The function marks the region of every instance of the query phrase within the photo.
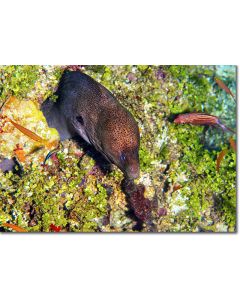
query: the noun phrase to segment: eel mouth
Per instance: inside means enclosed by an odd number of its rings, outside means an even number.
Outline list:
[[[118,163],[112,156],[97,145],[97,146],[92,143],[91,143],[96,149],[96,150],[100,152],[103,157],[110,163],[116,165],[123,173],[125,177],[131,180],[137,179],[140,175],[140,170],[139,163],[135,162],[126,167],[123,166]]]
[[[133,164],[135,165],[131,165],[130,168],[129,166],[127,170],[124,171],[126,172],[124,172],[127,178],[132,179],[137,179],[140,175],[140,169],[138,165],[137,164]]]

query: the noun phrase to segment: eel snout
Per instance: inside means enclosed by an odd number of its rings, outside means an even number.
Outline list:
[[[140,176],[140,172],[139,165],[135,164],[130,166],[129,166],[127,170],[126,169],[126,174],[129,179],[136,179]]]
[[[138,149],[135,149],[128,152],[123,152],[120,156],[120,168],[125,174],[129,179],[137,179],[140,175],[139,159],[138,154]]]
[[[118,151],[115,149],[111,149],[108,144],[107,152],[106,149],[104,152],[106,157],[120,169],[124,174],[126,178],[131,179],[137,179],[140,175],[140,168],[138,150],[138,146],[135,148],[126,150]]]

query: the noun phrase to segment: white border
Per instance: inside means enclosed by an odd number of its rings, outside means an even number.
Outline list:
[[[139,234],[51,235],[0,235],[0,249],[1,265],[0,270],[1,298],[20,299],[72,299],[78,297],[84,299],[152,299],[157,297],[161,299],[235,299],[239,292],[238,282],[240,265],[239,244],[239,234]],[[9,1],[0,6],[1,15],[0,64],[229,64],[240,64],[238,1],[171,1],[125,1],[74,1],[70,0],[66,1]]]

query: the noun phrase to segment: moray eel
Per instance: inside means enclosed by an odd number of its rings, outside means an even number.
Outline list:
[[[49,127],[55,127],[58,131],[62,140],[68,139],[73,137],[79,135],[87,142],[91,144],[109,161],[119,167],[126,177],[130,179],[138,178],[140,170],[139,165],[139,149],[140,137],[137,123],[129,111],[121,105],[111,93],[106,88],[89,76],[79,71],[66,71],[61,78],[57,94],[58,98],[56,104],[49,99],[43,103],[41,108],[47,120]]]

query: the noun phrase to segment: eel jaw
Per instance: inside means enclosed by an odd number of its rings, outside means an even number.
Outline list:
[[[127,178],[132,179],[137,179],[140,175],[140,171],[139,164],[133,164],[127,168],[124,172],[124,174],[125,174]]]

